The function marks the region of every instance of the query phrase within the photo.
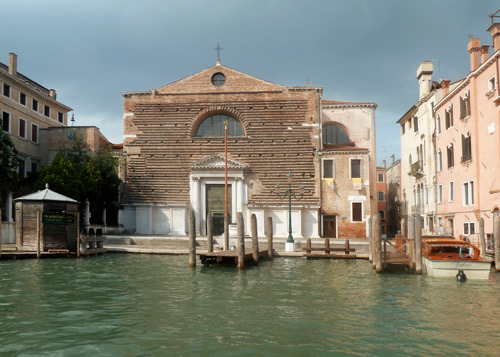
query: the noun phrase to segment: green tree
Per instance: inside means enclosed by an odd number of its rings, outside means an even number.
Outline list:
[[[44,189],[46,184],[48,183],[51,190],[55,191],[61,194],[79,201],[83,190],[80,174],[75,168],[72,162],[64,158],[61,153],[57,153],[52,163],[48,166],[42,166],[38,174],[38,177],[34,188],[39,190]]]
[[[0,129],[0,193],[3,194],[14,191],[18,187],[19,181],[17,170],[19,166],[19,160],[17,157],[18,153],[13,144],[10,138],[9,134]],[[1,200],[1,194],[0,197]]]

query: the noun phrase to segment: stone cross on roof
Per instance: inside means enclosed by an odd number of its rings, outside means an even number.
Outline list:
[[[220,54],[223,49],[223,47],[221,47],[219,42],[217,42],[217,46],[213,49],[217,52],[218,58],[219,63],[220,61]]]

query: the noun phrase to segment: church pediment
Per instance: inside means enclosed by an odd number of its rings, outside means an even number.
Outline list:
[[[223,169],[225,168],[225,159],[224,155],[220,154],[214,154],[212,155],[197,161],[191,164],[190,166],[192,170]],[[232,159],[228,158],[228,169],[239,170],[243,170],[247,168],[247,165],[244,164]]]
[[[158,89],[157,94],[172,94],[215,93],[262,92],[281,92],[287,89],[285,87],[268,82],[219,64],[175,82]],[[219,75],[218,79],[224,82],[213,82],[214,75]]]

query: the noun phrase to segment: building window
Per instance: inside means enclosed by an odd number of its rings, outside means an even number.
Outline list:
[[[350,162],[351,166],[350,168],[351,174],[351,178],[361,178],[361,159],[351,159]]]
[[[31,129],[31,138],[32,142],[37,143],[38,143],[38,126],[34,124],[32,124]]]
[[[496,79],[493,75],[488,81],[488,93],[489,93],[493,92],[496,88]]]
[[[20,104],[25,105],[26,105],[26,94],[22,92],[20,92],[19,100]]]
[[[63,123],[64,119],[64,117],[63,113],[59,112],[58,113],[58,121],[61,123]]]
[[[461,137],[462,139],[462,162],[466,162],[471,160],[472,159],[471,152],[471,139],[470,134],[467,134],[467,136],[462,135]]]
[[[217,73],[213,75],[211,80],[213,85],[217,86],[221,86],[224,85],[225,81],[225,75],[221,73]]]
[[[436,125],[437,129],[437,133],[438,135],[441,134],[441,119],[439,115],[437,117]]]
[[[385,214],[383,210],[380,210],[379,213],[381,220],[384,220],[385,218]]]
[[[228,135],[232,136],[239,135],[244,135],[244,133],[241,124],[235,119],[227,115],[221,114],[217,114],[209,117],[203,120],[203,121],[199,126],[196,132],[196,136],[201,136],[199,137],[208,136],[213,137],[225,135],[225,122],[228,121]]]
[[[19,118],[19,137],[26,139],[26,120]]]
[[[343,144],[349,142],[349,139],[347,133],[344,128],[339,125],[335,124],[331,124],[323,126],[323,135],[322,133],[323,144],[330,145]]]
[[[11,90],[10,85],[9,85],[5,83],[3,83],[3,95],[6,97],[10,98],[11,94]]]
[[[460,97],[460,119],[463,119],[471,115],[470,100],[470,99],[467,92],[464,97]]]
[[[44,115],[48,117],[50,117],[50,107],[47,105],[45,105],[44,108]]]
[[[448,129],[453,126],[453,108],[451,105],[448,110],[445,111],[445,115],[446,129]]]
[[[36,99],[32,99],[32,110],[36,111],[37,113],[38,111],[38,101]]]
[[[384,198],[384,193],[383,191],[379,191],[378,194],[378,201],[382,201],[386,200]]]
[[[418,117],[414,117],[413,119],[414,123],[413,128],[414,126],[414,132],[418,132]]]
[[[454,182],[452,181],[450,182],[449,183],[449,202],[453,202],[454,200]]]
[[[474,205],[474,186],[473,181],[469,181],[464,183],[463,184],[463,206],[470,206]]]
[[[383,183],[384,181],[384,174],[380,174],[379,172],[378,177],[378,182]]]
[[[433,102],[431,102],[431,112],[432,118],[435,118],[435,103]]]
[[[464,222],[463,227],[464,227],[463,232],[464,235],[471,235],[475,234],[475,223],[473,222]]]
[[[438,203],[442,203],[443,190],[442,185],[438,185]]]
[[[38,172],[38,163],[34,162],[32,162],[31,165],[31,172],[34,173]]]
[[[10,113],[3,111],[2,114],[2,129],[7,132],[10,132]]]
[[[335,178],[335,167],[334,160],[332,159],[323,159],[323,179],[328,178]]]
[[[450,146],[447,147],[447,165],[448,169],[454,167],[454,150],[453,145],[454,144],[450,143]]]
[[[354,222],[361,222],[362,220],[362,202],[351,202],[351,221]]]
[[[438,171],[442,171],[443,166],[442,163],[443,162],[442,157],[442,153],[441,149],[439,149],[438,154]]]

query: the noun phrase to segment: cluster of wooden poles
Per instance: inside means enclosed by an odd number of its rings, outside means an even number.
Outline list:
[[[244,269],[247,255],[245,252],[244,229],[244,219],[242,213],[238,212],[236,217],[237,225],[237,239],[238,245],[237,250],[229,250],[229,239],[226,238],[224,244],[224,251],[220,252],[223,253],[234,252],[237,257],[237,265],[238,269]],[[196,220],[194,212],[192,210],[189,214],[189,267],[196,267]],[[255,214],[252,214],[251,219],[251,233],[252,245],[251,249],[252,253],[251,258],[253,264],[258,264],[261,253],[259,250],[257,228],[257,219]],[[211,214],[207,214],[207,254],[214,253],[213,224],[213,220]],[[266,229],[267,245],[267,257],[273,257],[273,241],[272,218],[268,216]],[[221,254],[221,259],[223,256],[230,257],[234,255],[227,254],[223,255]]]
[[[415,270],[416,274],[422,274],[423,263],[422,256],[422,237],[423,217],[418,214],[411,214],[403,224],[402,229],[403,233],[406,229],[403,225],[408,224],[408,237],[402,237],[401,240],[407,243],[407,251],[409,258],[409,265],[410,269]],[[369,258],[377,272],[382,272],[387,265],[392,263],[388,255],[386,250],[387,240],[383,241],[381,237],[380,223],[381,219],[380,214],[375,214],[373,219],[369,218],[369,246],[370,254]],[[494,255],[495,271],[500,273],[500,217],[496,216],[494,222]],[[486,244],[484,224],[484,218],[479,218],[479,239],[480,257],[486,258]]]

